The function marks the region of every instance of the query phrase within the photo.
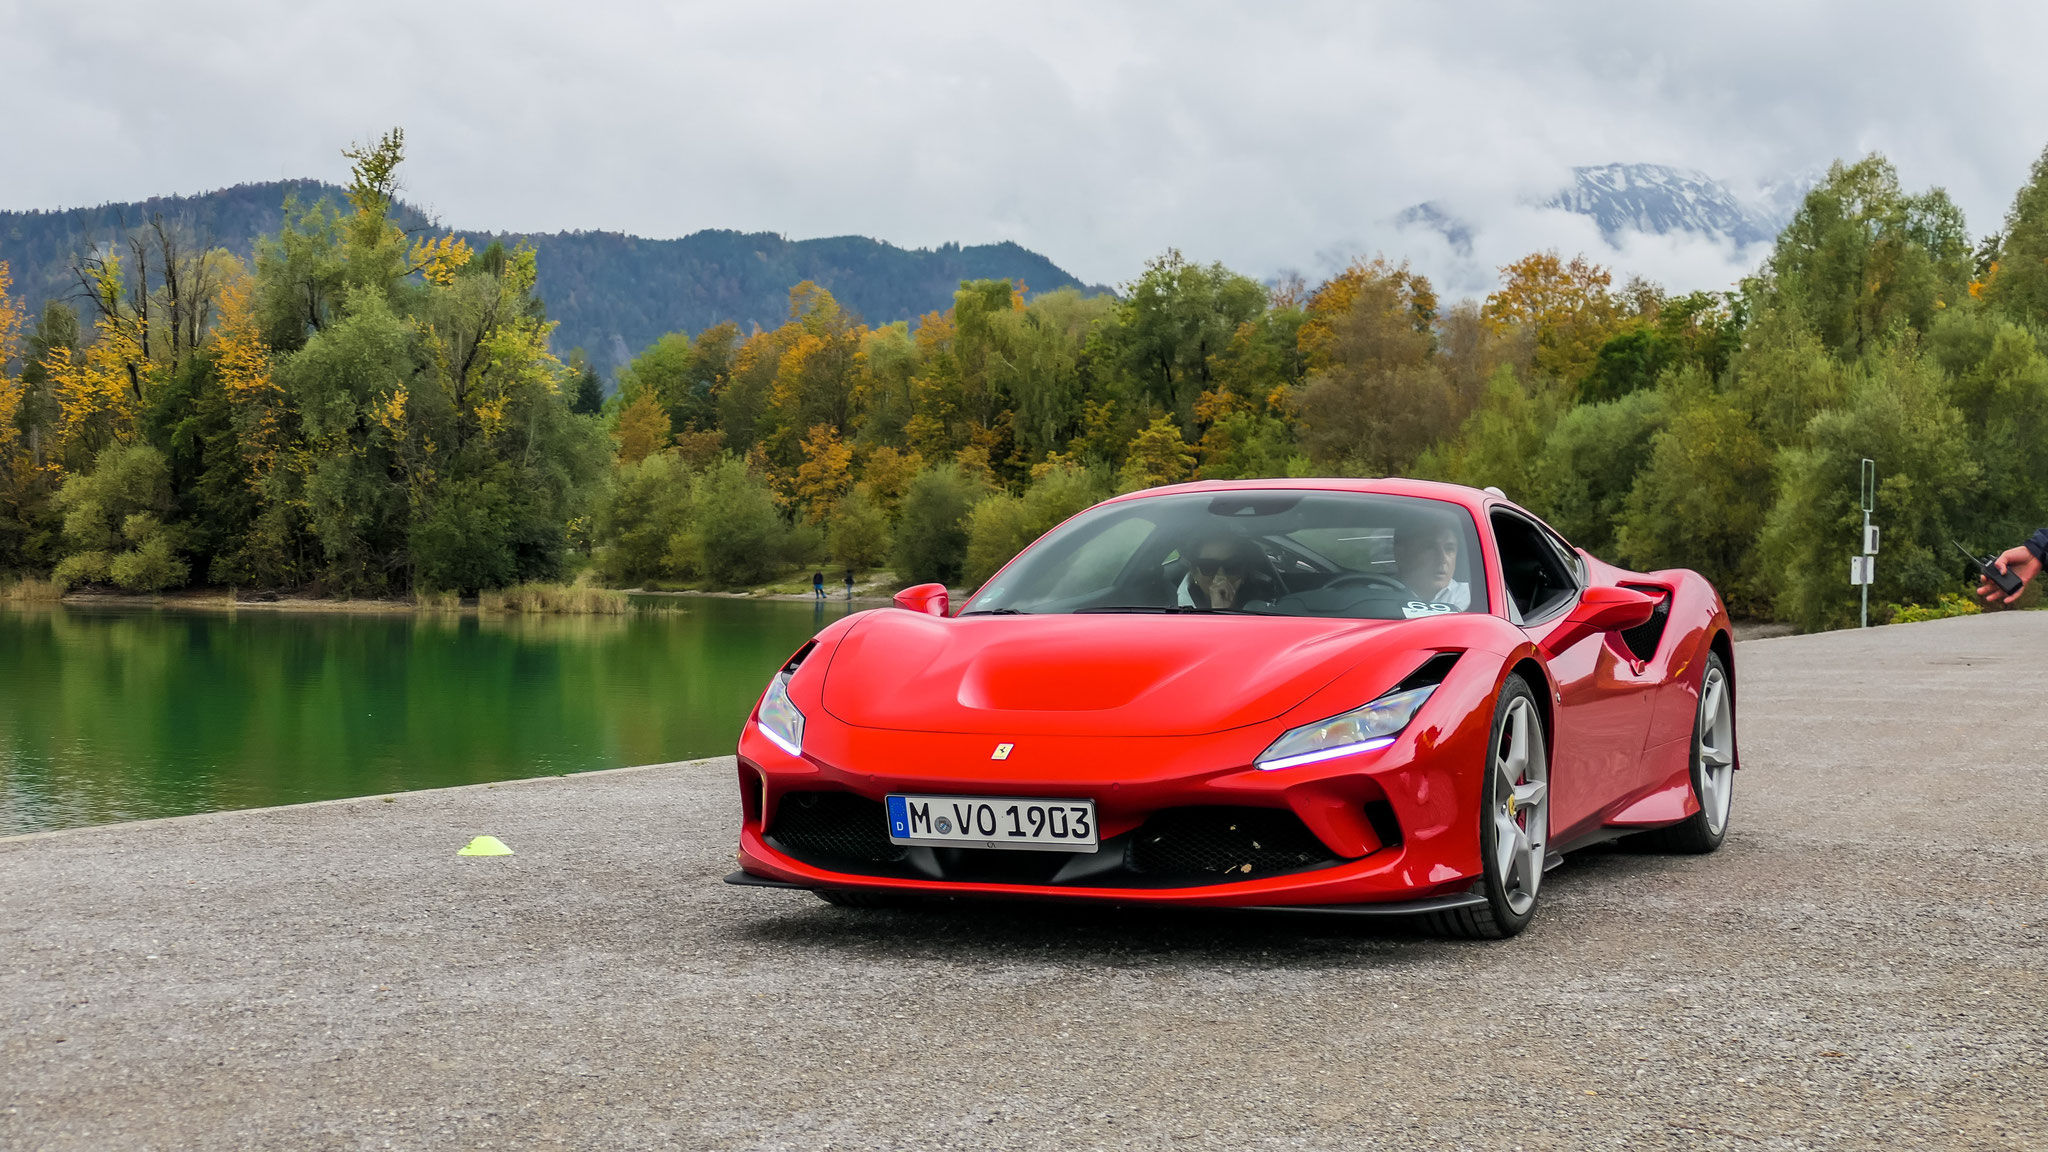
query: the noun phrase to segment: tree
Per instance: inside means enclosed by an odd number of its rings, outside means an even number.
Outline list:
[[[577,415],[596,416],[601,413],[605,396],[602,383],[595,369],[583,355],[580,348],[571,353],[571,375],[574,385],[570,407]]]
[[[2048,149],[2033,164],[2027,182],[2020,188],[2005,218],[2003,234],[1992,239],[1985,272],[1976,288],[1984,300],[2013,318],[2038,325],[2048,324]]]
[[[718,586],[738,586],[757,582],[773,574],[782,557],[788,533],[766,481],[747,467],[744,461],[728,454],[708,470],[697,485],[690,533],[671,542],[671,562],[678,567],[693,567]]]
[[[1021,497],[997,493],[975,504],[970,515],[964,577],[969,585],[980,585],[1023,549],[1068,518],[1107,496],[1106,479],[1069,464],[1051,467],[1042,472]]]
[[[828,533],[828,549],[835,564],[851,569],[871,569],[887,562],[893,546],[888,517],[865,484],[857,484],[837,501],[831,516]]]
[[[1195,462],[1195,454],[1183,438],[1177,422],[1164,415],[1154,418],[1132,443],[1119,477],[1120,490],[1131,491],[1176,483],[1189,479]]]
[[[649,456],[637,464],[620,466],[608,499],[600,503],[595,537],[600,542],[599,562],[607,578],[617,582],[637,585],[664,576],[679,574],[670,561],[673,542],[688,532],[692,517],[692,476],[674,455],[663,453]]]
[[[1424,451],[1453,432],[1467,412],[1435,363],[1435,297],[1426,278],[1379,260],[1372,265],[1356,264],[1312,295],[1301,335],[1310,376],[1293,401],[1302,445],[1311,460],[1324,469],[1391,475],[1406,471]]]
[[[1486,299],[1482,315],[1497,330],[1519,329],[1531,335],[1536,368],[1572,389],[1592,370],[1599,350],[1620,328],[1627,317],[1622,302],[1611,292],[1612,276],[1607,269],[1578,256],[1565,263],[1554,250],[1532,254],[1501,269],[1503,284]]]
[[[831,425],[821,424],[812,427],[802,444],[802,459],[796,471],[794,495],[807,520],[815,524],[823,521],[851,485],[852,448],[843,442]]]
[[[1668,401],[1671,407],[1663,429],[1651,438],[1648,461],[1630,489],[1616,528],[1615,551],[1623,562],[1645,571],[1671,567],[1695,568],[1713,581],[1730,604],[1749,611],[1760,607],[1752,556],[1767,506],[1762,496],[1771,487],[1771,449],[1746,411],[1715,391],[1695,372]]]
[[[903,500],[896,527],[896,570],[899,577],[911,583],[956,583],[961,579],[967,543],[966,517],[981,492],[962,475],[957,465],[949,463],[922,469],[912,479]]]
[[[1778,492],[1760,542],[1759,558],[1779,616],[1810,630],[1852,623],[1857,609],[1856,591],[1842,577],[1842,558],[1853,550],[1861,531],[1858,477],[1863,457],[1880,462],[1876,504],[1886,531],[1872,599],[1881,602],[1933,604],[1943,592],[1961,591],[1962,576],[1946,553],[1950,527],[1965,515],[1978,475],[1961,413],[1951,404],[1943,375],[1926,358],[1910,348],[1898,348],[1857,366],[1845,405],[1814,417],[1806,445],[1784,449],[1777,464]]]
[[[1830,351],[1848,360],[1909,328],[1925,332],[1937,310],[1965,296],[1973,262],[1961,214],[1940,188],[1915,196],[1902,192],[1895,169],[1882,156],[1874,154],[1852,165],[1835,164],[1801,204],[1765,265],[1762,289],[1766,304],[1795,313]]]
[[[162,522],[172,505],[169,470],[163,454],[151,446],[139,445],[111,445],[96,458],[90,471],[69,477],[56,498],[63,515],[64,556],[52,576],[61,585],[111,581],[133,591],[155,591],[185,583],[188,568],[175,554],[175,536]]]
[[[642,391],[620,412],[617,431],[618,447],[617,459],[621,466],[635,465],[667,447],[670,442],[671,426],[669,416],[651,391]]]

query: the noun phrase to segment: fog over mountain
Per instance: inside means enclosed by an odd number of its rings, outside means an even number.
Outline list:
[[[1523,254],[1530,231],[1559,238],[1550,246],[1608,263],[1639,264],[1646,253],[1666,267],[1697,269],[1705,284],[1679,283],[1679,288],[1714,287],[1717,274],[1731,282],[1760,260],[1821,174],[1817,171],[1771,180],[1745,191],[1694,169],[1647,163],[1614,163],[1573,168],[1571,184],[1547,194],[1504,203],[1460,205],[1455,199],[1424,201],[1395,215],[1385,251],[1408,254],[1454,293],[1486,291],[1498,264]],[[1502,232],[1513,237],[1504,248]]]

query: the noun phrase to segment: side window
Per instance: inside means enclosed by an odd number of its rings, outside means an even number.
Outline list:
[[[1513,513],[1496,510],[1491,516],[1506,593],[1522,620],[1528,622],[1542,619],[1570,601],[1579,589],[1573,568],[1549,537],[1535,524]]]

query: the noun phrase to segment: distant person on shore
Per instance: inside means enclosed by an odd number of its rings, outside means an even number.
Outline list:
[[[2011,604],[2025,594],[2027,584],[2043,570],[2044,560],[2048,560],[2048,528],[2039,529],[2023,543],[2000,554],[1996,559],[2000,568],[2019,577],[2022,582],[2020,589],[2008,596],[2003,594],[1989,578],[1982,579],[1977,590],[1978,596],[1990,602]]]
[[[826,599],[823,572],[814,570],[813,579],[814,594],[816,599],[821,600]]]
[[[853,569],[849,568],[845,571],[844,582],[846,597],[849,601],[853,598],[855,587],[855,578]]]

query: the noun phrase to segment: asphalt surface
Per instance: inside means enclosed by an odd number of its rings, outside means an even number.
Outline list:
[[[1372,923],[1006,906],[887,913],[833,909],[802,893],[726,887],[737,819],[729,761],[70,831],[0,842],[0,1148],[1364,1149],[2039,1148],[2048,1137],[2048,772],[2042,768],[2048,613],[2013,614],[1737,645],[1744,763],[1729,842],[1708,858],[1584,852],[1550,875],[1537,924],[1508,943],[1444,942]],[[517,856],[459,859],[454,850],[479,832],[500,835]]]

